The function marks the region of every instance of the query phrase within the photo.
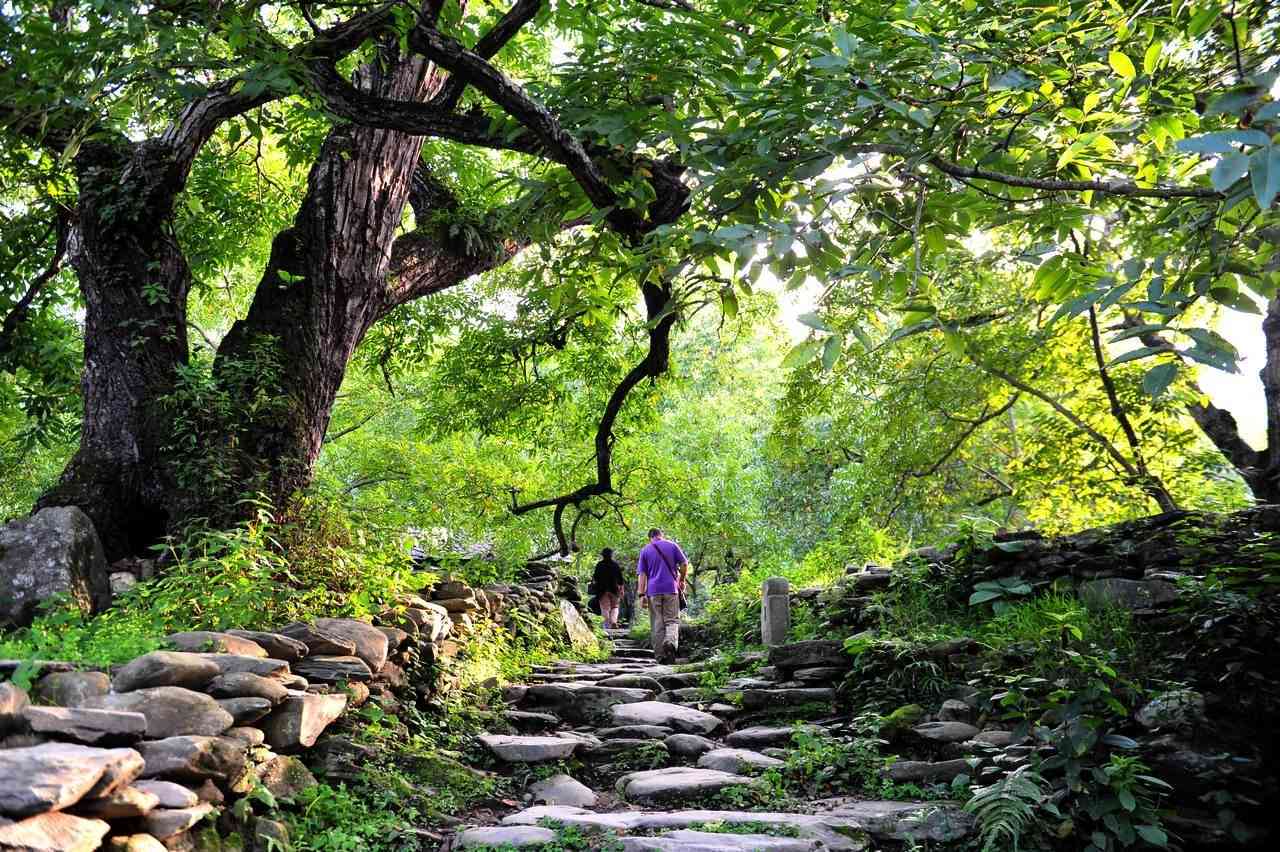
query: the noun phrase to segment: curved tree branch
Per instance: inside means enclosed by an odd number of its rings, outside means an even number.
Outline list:
[[[565,536],[562,525],[563,510],[567,506],[579,507],[590,498],[617,493],[613,482],[611,466],[614,440],[613,428],[630,392],[646,378],[655,379],[665,373],[669,367],[670,347],[670,334],[678,316],[677,312],[671,309],[672,289],[669,281],[662,284],[645,283],[642,288],[649,324],[648,349],[644,358],[629,370],[610,395],[597,426],[595,444],[596,479],[568,493],[523,504],[518,503],[516,492],[512,492],[512,513],[520,515],[540,509],[554,507],[556,535],[563,555],[568,555],[570,542]]]
[[[65,258],[70,231],[70,213],[60,205],[56,208],[55,220],[51,229],[56,235],[55,247],[49,263],[43,272],[34,279],[27,289],[0,323],[0,357],[5,356],[15,348],[16,331],[28,314],[32,304],[42,289],[58,274]]]

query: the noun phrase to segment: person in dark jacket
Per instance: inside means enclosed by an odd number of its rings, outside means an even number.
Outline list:
[[[593,588],[599,599],[600,609],[605,628],[617,628],[619,607],[624,591],[625,582],[622,567],[614,560],[612,548],[604,548],[601,553],[602,559],[596,564],[593,575]]]

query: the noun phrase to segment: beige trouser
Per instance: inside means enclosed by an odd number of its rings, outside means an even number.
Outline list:
[[[616,593],[603,593],[599,595],[599,602],[601,613],[605,628],[616,628],[618,625],[620,598],[620,594]]]
[[[664,644],[670,646],[672,653],[678,648],[679,632],[679,598],[677,594],[649,596],[649,610],[652,647],[656,655],[662,655]]]

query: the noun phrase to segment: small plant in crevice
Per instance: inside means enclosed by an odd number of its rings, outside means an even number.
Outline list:
[[[990,784],[972,787],[972,796],[965,805],[965,809],[975,815],[982,852],[1017,852],[1021,845],[1043,830],[1040,808],[1051,808],[1050,813],[1056,815],[1056,806],[1047,803],[1048,785],[1044,778],[1026,766],[1021,766]]]

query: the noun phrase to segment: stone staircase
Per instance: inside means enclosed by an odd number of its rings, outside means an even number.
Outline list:
[[[524,765],[533,775],[549,775],[535,765],[566,762],[578,778],[561,772],[531,784],[525,793],[526,808],[500,818],[499,824],[463,827],[441,847],[445,852],[458,849],[536,849],[557,842],[558,831],[599,832],[599,847],[622,851],[741,852],[741,850],[867,850],[964,839],[973,829],[973,819],[952,802],[870,801],[848,797],[805,802],[773,802],[760,773],[784,766],[798,728],[814,735],[836,734],[847,719],[835,712],[836,684],[847,674],[850,661],[838,642],[812,641],[776,646],[768,654],[768,665],[752,675],[731,679],[713,695],[699,686],[709,662],[657,665],[652,652],[619,630],[608,631],[614,646],[613,656],[601,663],[560,662],[535,669],[528,683],[506,687],[507,720],[519,734],[485,734],[478,740],[500,765],[516,772]],[[903,749],[910,757],[950,755],[950,760],[900,759],[885,768],[891,780],[947,782],[973,770],[961,755],[990,747],[1007,733],[984,732],[958,717],[971,717],[972,710],[960,701],[910,720]],[[766,662],[763,652],[737,661],[740,665]]]

